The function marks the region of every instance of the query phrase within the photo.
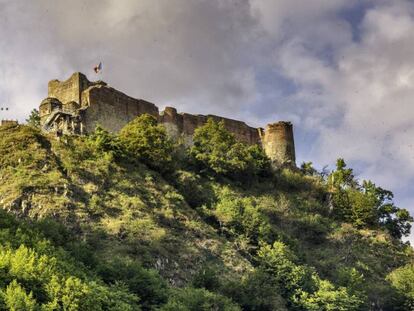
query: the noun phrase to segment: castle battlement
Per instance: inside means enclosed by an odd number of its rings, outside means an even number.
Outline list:
[[[16,120],[10,120],[4,119],[0,121],[0,126],[16,126],[18,125],[18,121]]]
[[[267,125],[265,129],[250,127],[245,122],[213,115],[196,115],[185,113],[178,113],[174,107],[167,107],[161,113],[156,105],[145,100],[133,98],[109,86],[103,81],[90,82],[83,73],[74,73],[67,81],[51,80],[48,85],[48,97],[40,103],[39,111],[43,130],[50,132],[57,132],[67,134],[86,134],[92,132],[97,124],[112,132],[117,132],[124,126],[138,116],[147,113],[157,118],[160,123],[164,124],[169,135],[175,139],[182,139],[186,144],[192,145],[192,136],[196,128],[202,126],[210,117],[216,121],[223,121],[226,129],[233,133],[238,141],[251,145],[256,144],[261,145],[275,166],[295,165],[295,151],[292,123],[283,121]]]

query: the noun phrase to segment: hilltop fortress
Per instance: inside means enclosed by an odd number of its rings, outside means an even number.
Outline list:
[[[83,135],[92,132],[97,124],[112,132],[117,132],[129,122],[138,116],[145,113],[152,115],[165,126],[169,135],[175,139],[181,139],[190,146],[192,142],[192,136],[196,128],[202,126],[210,117],[217,121],[223,121],[226,128],[233,133],[238,141],[251,145],[256,144],[261,145],[275,167],[288,166],[295,166],[295,152],[292,123],[283,121],[267,125],[265,129],[249,127],[245,122],[212,115],[194,115],[186,113],[178,113],[176,109],[168,106],[161,113],[156,105],[147,101],[130,97],[121,92],[110,87],[104,81],[90,82],[83,73],[74,73],[67,81],[51,80],[48,85],[48,97],[41,102],[39,109],[41,120],[42,130],[49,132]]]

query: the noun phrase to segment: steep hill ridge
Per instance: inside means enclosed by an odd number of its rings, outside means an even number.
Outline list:
[[[404,310],[404,300],[386,279],[389,272],[413,261],[412,249],[381,229],[360,229],[332,218],[325,187],[319,177],[307,176],[298,171],[284,170],[245,184],[226,178],[216,177],[182,167],[163,175],[136,161],[118,160],[113,153],[100,150],[90,143],[90,138],[65,136],[58,140],[31,127],[10,125],[0,128],[0,207],[17,218],[18,226],[33,226],[55,247],[63,249],[72,261],[103,284],[111,284],[117,280],[126,284],[127,291],[141,299],[140,308],[147,310],[213,310],[314,310],[320,306],[324,310]],[[111,276],[110,265],[140,267],[149,273],[139,274],[143,282],[135,286],[126,275]],[[204,309],[200,307],[178,309],[178,304],[192,297],[205,297],[210,304]],[[298,285],[292,285],[288,279],[270,278],[276,267],[281,267],[297,278]],[[43,300],[23,276],[19,281],[26,290],[33,292],[38,302]],[[57,224],[58,231],[45,230],[42,224],[46,221]],[[160,292],[154,289],[157,272],[160,276]],[[56,237],[59,230],[67,231],[61,241]],[[192,294],[192,288],[204,288],[202,293]],[[192,286],[175,293],[174,287]],[[88,252],[79,255],[79,244]],[[95,310],[84,307],[77,307],[81,310]],[[37,245],[31,247],[41,253]],[[291,296],[301,300],[297,304]],[[117,308],[101,307],[106,310]]]

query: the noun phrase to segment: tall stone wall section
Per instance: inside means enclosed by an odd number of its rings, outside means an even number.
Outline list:
[[[152,103],[145,101],[146,100],[135,99],[126,95],[125,94],[107,86],[96,86],[86,89],[82,94],[82,107],[88,107],[84,113],[84,121],[86,132],[92,132],[98,123],[104,128],[112,132],[117,132],[126,124],[134,119],[138,116],[147,113],[157,118],[159,114],[158,108]]]
[[[101,83],[104,84],[103,82],[98,82],[94,83],[87,80],[86,76],[81,73],[80,72],[74,73],[67,81],[51,80],[48,84],[48,97],[57,99],[63,104],[71,102],[81,103],[81,96],[83,91],[87,88],[92,85],[96,85]]]
[[[74,127],[79,127],[77,133],[87,133],[93,131],[97,124],[112,132],[117,132],[126,124],[138,116],[147,113],[157,118],[159,122],[164,124],[169,135],[176,139],[181,139],[190,146],[195,129],[206,123],[209,118],[223,122],[226,129],[233,133],[238,141],[251,145],[259,143],[276,167],[295,165],[295,152],[292,123],[288,122],[280,122],[267,125],[266,129],[250,127],[245,122],[213,115],[194,115],[186,113],[178,113],[175,108],[168,107],[161,113],[156,105],[141,99],[136,99],[112,88],[103,81],[91,82],[81,73],[74,73],[67,81],[51,80],[48,85],[48,98],[42,102],[39,109],[42,123],[49,122],[56,126],[55,120],[60,120],[59,126],[49,127],[55,129],[64,124],[67,131],[73,131]]]
[[[159,121],[164,124],[170,136],[177,138],[182,137],[188,145],[192,143],[192,136],[194,133],[195,129],[205,124],[210,117],[217,122],[223,121],[225,128],[232,133],[233,133],[238,141],[251,145],[256,144],[260,144],[261,140],[261,135],[262,129],[250,127],[245,122],[230,119],[213,115],[194,115],[186,113],[177,113],[177,109],[170,107],[166,107],[159,117]]]

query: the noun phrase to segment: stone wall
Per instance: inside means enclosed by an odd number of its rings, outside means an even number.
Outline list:
[[[141,99],[136,99],[112,88],[102,81],[90,82],[82,73],[75,73],[67,80],[62,82],[57,80],[50,81],[48,87],[48,98],[43,101],[40,106],[40,115],[45,130],[57,128],[53,123],[57,116],[64,115],[67,119],[65,124],[76,124],[68,129],[77,128],[78,133],[87,133],[93,131],[97,124],[112,132],[117,132],[126,124],[138,116],[147,113],[157,118],[159,122],[164,124],[170,136],[177,139],[183,139],[189,146],[192,142],[192,138],[195,129],[203,125],[210,117],[216,121],[223,121],[226,129],[233,133],[238,141],[251,145],[260,144],[275,166],[295,165],[295,152],[292,123],[288,122],[280,122],[268,125],[266,129],[250,127],[245,122],[213,115],[194,115],[186,113],[178,113],[175,108],[168,107],[160,114],[157,105]]]
[[[295,151],[293,131],[293,125],[289,122],[282,121],[276,123],[267,125],[262,139],[262,144],[266,154],[274,162],[274,166],[290,165],[295,166]]]
[[[83,118],[86,131],[87,132],[93,131],[96,125],[99,124],[106,129],[112,132],[117,132],[126,124],[141,114],[147,113],[158,118],[159,113],[158,108],[152,103],[145,101],[146,100],[135,99],[126,95],[125,94],[107,86],[100,85],[90,87],[82,92],[82,107],[88,107],[84,112]]]
[[[14,120],[1,120],[0,122],[0,126],[14,126],[18,125],[18,121]]]
[[[106,85],[106,83],[102,81],[93,82],[89,81],[85,75],[79,72],[76,72],[68,79],[66,81],[52,80],[48,83],[48,97],[57,99],[63,104],[65,104],[72,101],[80,104],[82,101],[82,92],[91,86]]]
[[[192,135],[196,129],[206,123],[209,117],[218,122],[223,121],[226,129],[234,134],[237,140],[250,145],[255,144],[260,144],[261,140],[261,136],[262,128],[254,128],[249,126],[244,122],[213,115],[194,115],[186,113],[182,113],[178,114],[176,109],[171,107],[166,107],[164,111],[159,117],[159,121],[165,125],[170,136],[175,137],[182,136],[186,140],[188,144],[191,144]]]

